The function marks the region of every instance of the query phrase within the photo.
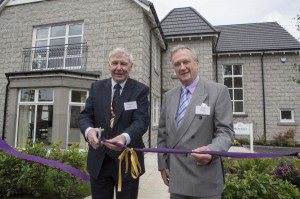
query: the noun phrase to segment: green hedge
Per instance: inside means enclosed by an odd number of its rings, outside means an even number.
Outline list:
[[[0,198],[4,197],[23,196],[28,196],[29,198],[36,197],[44,198],[46,194],[48,197],[52,196],[56,198],[83,198],[86,196],[90,195],[90,191],[89,184],[69,173],[56,168],[16,158],[7,154],[0,150]],[[53,145],[49,148],[42,144],[29,144],[20,152],[27,154],[34,155],[54,160],[56,160],[74,167],[85,172],[86,153],[79,151],[78,145],[71,146],[70,149],[61,152],[59,145]]]

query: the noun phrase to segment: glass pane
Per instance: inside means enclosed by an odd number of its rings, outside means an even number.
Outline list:
[[[65,27],[67,26],[63,25],[61,26],[55,26],[51,27],[51,37],[54,37],[65,36],[65,32],[66,28]]]
[[[40,89],[39,92],[38,101],[53,101],[53,90],[51,89]]]
[[[19,108],[18,128],[17,135],[17,147],[25,147],[27,141],[32,141],[34,136],[33,131],[34,133],[34,130],[35,106],[31,105],[20,105]]]
[[[76,44],[81,43],[81,37],[71,37],[70,39],[69,37],[69,42],[67,43],[72,44]]]
[[[231,100],[233,99],[233,89],[229,89],[229,92]]]
[[[48,34],[49,28],[45,28],[43,29],[38,29],[36,33],[36,38],[39,39],[43,39],[48,38]]]
[[[74,102],[85,103],[87,97],[87,93],[86,91],[82,91],[72,90],[71,95],[71,102]]]
[[[232,69],[231,65],[227,65],[229,66],[225,66],[223,67],[224,71],[224,75],[232,75]]]
[[[74,25],[70,25],[69,28],[69,35],[82,35],[82,24],[78,24]]]
[[[243,90],[241,89],[234,89],[234,100],[243,100]]]
[[[46,67],[46,60],[44,60],[38,56],[39,57],[34,60],[33,61],[32,65],[32,69],[45,69]]]
[[[39,40],[41,41],[36,41],[35,47],[47,46],[47,40]]]
[[[65,66],[68,67],[82,66],[81,65],[81,58],[66,58],[66,62]]]
[[[46,144],[50,144],[50,142],[52,139],[52,125],[53,109],[53,105],[39,105],[37,106],[37,110],[36,137],[36,142],[43,142]]]
[[[234,112],[243,112],[243,102],[237,101],[235,101],[234,104],[234,110],[235,108]]]
[[[242,66],[240,65],[234,65],[233,68],[233,74],[236,75],[242,75]]]
[[[63,68],[64,59],[62,58],[60,59],[49,59],[48,62],[48,66],[49,70],[51,67],[52,69],[55,68]]]
[[[234,86],[235,88],[239,88],[243,87],[242,81],[242,77],[235,77],[234,80]]]
[[[225,84],[228,88],[232,88],[232,78],[230,77],[228,78],[224,78],[224,86]]]
[[[21,90],[21,97],[20,101],[23,102],[32,102],[34,101],[35,91],[36,90],[23,89],[25,90]]]
[[[65,44],[65,39],[63,38],[59,38],[61,39],[51,39],[50,42],[50,46],[63,45]]]
[[[69,146],[74,143],[79,143],[80,148],[84,148],[85,149],[87,148],[87,144],[84,138],[80,132],[78,125],[78,117],[80,113],[84,108],[84,106],[71,106],[70,109],[70,124],[69,129],[68,144]]]
[[[281,119],[291,120],[292,119],[292,115],[291,111],[281,111]]]

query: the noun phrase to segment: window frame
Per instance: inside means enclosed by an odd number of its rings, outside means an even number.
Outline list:
[[[237,114],[238,115],[243,114],[241,115],[245,114],[245,98],[244,81],[244,68],[243,64],[223,64],[222,67],[223,83],[226,87],[225,82],[225,78],[231,78],[232,80],[232,88],[229,88],[227,87],[230,93],[230,90],[232,90],[232,98],[231,100],[232,104],[232,108],[233,114]],[[244,99],[240,100],[235,100],[235,94],[234,90],[236,90],[237,89],[242,89],[243,93],[242,98]],[[242,102],[243,108],[242,112],[235,112],[235,102]],[[234,78],[235,78],[238,77],[242,78],[242,87],[235,87],[234,84]],[[234,69],[233,71],[234,66],[241,66],[242,72],[240,75],[234,75]],[[224,70],[225,66],[226,68],[227,66],[231,66],[232,75],[225,75]]]
[[[291,123],[295,123],[295,116],[294,109],[280,109],[279,118],[280,123],[287,123],[287,124]],[[290,111],[291,113],[291,119],[282,119],[282,111]]]
[[[17,113],[15,135],[15,141],[14,146],[17,147],[18,138],[19,122],[19,116],[20,106],[33,106],[35,107],[34,114],[34,127],[33,132],[34,132],[32,140],[33,140],[34,143],[36,140],[36,133],[37,111],[37,107],[40,105],[50,105],[54,106],[54,103],[55,93],[53,88],[23,88],[18,90],[18,94],[17,109]],[[41,89],[48,89],[52,90],[52,101],[38,101],[38,98],[39,90],[43,90]],[[34,96],[34,101],[30,102],[21,102],[21,94],[22,90],[33,90],[35,91]]]
[[[82,91],[86,92],[86,96],[87,94],[85,101],[89,96],[89,90],[81,89],[79,89],[73,88],[69,90],[69,94],[68,107],[67,126],[67,130],[66,143],[66,148],[69,148],[69,133],[71,120],[70,116],[71,118],[71,108],[72,106],[81,107],[85,107],[85,102],[72,102],[72,91]],[[87,145],[86,146],[87,148]]]
[[[42,61],[46,60],[46,64],[45,68],[41,68],[33,69],[33,60],[38,59],[33,56],[31,57],[31,61],[30,70],[39,70],[43,69],[47,70],[54,69],[56,68],[49,68],[49,60],[57,60],[58,58],[63,59],[63,65],[59,68],[67,69],[70,67],[66,67],[66,61],[68,57],[68,48],[69,40],[70,38],[81,37],[80,45],[84,42],[84,23],[83,21],[79,21],[77,22],[65,23],[51,24],[39,26],[35,26],[33,30],[32,44],[32,48],[36,50],[36,42],[39,41],[46,41],[47,43],[45,47],[46,53],[46,57],[41,59]],[[64,47],[64,53],[63,57],[58,56],[56,57],[49,57],[49,51],[51,46],[49,42],[53,39],[64,39],[64,44],[63,49]],[[65,26],[65,35],[63,36],[57,36],[51,37],[51,32],[52,28],[57,26]],[[72,26],[73,25],[81,25],[82,27],[82,31],[80,35],[69,35],[70,30],[70,26]],[[48,33],[47,38],[39,39],[37,39],[37,34],[38,30],[42,29],[46,29],[47,28],[48,29]],[[82,68],[82,64],[79,66],[71,66],[72,70],[75,69],[80,69]],[[79,56],[77,57],[82,57],[83,53],[83,49],[81,47]],[[72,57],[76,59],[76,56]],[[54,46],[56,45],[51,45]]]

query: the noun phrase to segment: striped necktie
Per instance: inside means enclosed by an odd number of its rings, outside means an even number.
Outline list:
[[[185,88],[186,89],[183,89],[181,96],[180,103],[178,111],[177,120],[177,127],[179,127],[181,123],[181,121],[182,121],[187,107],[189,103],[189,99],[188,96],[189,90]]]
[[[114,87],[115,91],[114,92],[113,98],[110,108],[110,114],[111,112],[110,117],[111,115],[110,120],[110,126],[112,129],[114,121],[115,117],[116,109],[118,105],[118,103],[120,96],[120,92],[121,86],[118,84],[117,83]]]

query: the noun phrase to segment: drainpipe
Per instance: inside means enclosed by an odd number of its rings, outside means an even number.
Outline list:
[[[163,51],[161,48],[160,53],[160,72],[161,82],[160,86],[161,84],[160,91],[160,100],[161,98],[160,103],[160,108],[162,105],[163,91]]]
[[[5,140],[6,136],[5,138],[5,134],[6,128],[5,130],[6,124],[6,120],[7,108],[8,98],[8,94],[10,82],[9,76],[5,76],[7,77],[7,81],[8,81],[6,86],[5,97],[4,112],[3,119],[3,123],[2,136],[2,140]]]
[[[152,31],[160,27],[158,26],[155,27],[150,29],[149,34],[150,35],[149,38],[150,44],[149,48],[150,58],[149,56],[150,62],[150,68],[149,85],[149,92],[150,104],[150,108],[149,112],[150,116],[149,127],[149,132],[148,136],[149,142],[148,140],[149,144],[149,148],[151,148],[151,137],[152,121]]]
[[[216,64],[216,73],[215,76],[217,84],[218,82],[218,53],[216,53],[216,60],[215,58],[216,62],[215,60]]]
[[[265,99],[265,88],[264,73],[264,60],[263,62],[264,56],[264,51],[261,56],[261,67],[262,83],[262,87],[263,103],[263,125],[264,129],[263,134],[264,138],[264,142],[266,142],[267,138],[266,131],[266,114]]]

